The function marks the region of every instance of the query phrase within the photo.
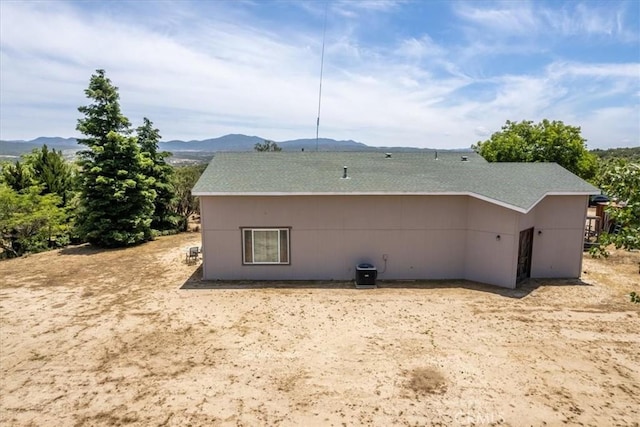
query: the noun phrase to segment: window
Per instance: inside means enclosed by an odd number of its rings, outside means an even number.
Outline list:
[[[242,228],[243,250],[243,264],[289,264],[289,228]]]

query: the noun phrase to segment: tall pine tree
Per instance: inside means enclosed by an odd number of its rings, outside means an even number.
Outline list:
[[[158,151],[158,144],[161,137],[158,129],[153,128],[153,124],[146,116],[143,120],[143,125],[137,128],[136,132],[141,151],[144,157],[151,162],[146,162],[148,168],[144,171],[147,176],[153,179],[152,186],[156,193],[155,206],[151,225],[154,230],[177,230],[180,217],[173,213],[172,207],[176,201],[176,192],[173,184],[174,178],[174,170],[172,166],[168,164],[165,159],[171,155],[168,151]]]
[[[118,90],[105,75],[105,70],[98,70],[91,77],[89,86],[85,93],[91,104],[77,108],[85,117],[78,120],[77,130],[87,137],[77,141],[89,148],[80,153],[81,179],[81,193],[80,208],[77,221],[80,234],[90,243],[104,247],[116,247],[136,244],[152,238],[151,223],[154,207],[155,191],[151,188],[152,180],[143,173],[148,169],[150,160],[141,154],[136,138],[128,136],[130,123],[120,110]]]

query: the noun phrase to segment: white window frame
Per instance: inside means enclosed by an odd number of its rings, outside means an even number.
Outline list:
[[[290,265],[291,261],[290,241],[291,231],[291,227],[241,227],[242,253],[242,265]],[[277,246],[278,261],[255,261],[256,257],[255,247],[254,243],[255,239],[255,232],[269,232],[278,231]],[[251,239],[251,260],[247,262],[246,233],[250,231]],[[281,259],[283,254],[281,245],[283,240],[282,233],[286,233],[286,262]]]

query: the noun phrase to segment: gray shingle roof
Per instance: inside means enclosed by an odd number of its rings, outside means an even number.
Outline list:
[[[268,195],[359,194],[430,194],[437,195],[468,194],[522,212],[528,211],[547,194],[598,194],[600,190],[554,163],[489,163],[474,153],[440,152],[436,160],[434,152],[406,153],[392,153],[390,158],[379,152],[244,152],[240,153],[217,153],[191,192],[196,196],[217,195]],[[344,166],[348,167],[348,179],[342,179]],[[468,156],[468,161],[461,161],[461,155]]]

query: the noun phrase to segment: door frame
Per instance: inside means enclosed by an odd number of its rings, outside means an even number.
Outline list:
[[[520,231],[519,238],[516,278],[516,283],[519,283],[531,277],[532,254],[533,244],[534,228],[533,227]]]

